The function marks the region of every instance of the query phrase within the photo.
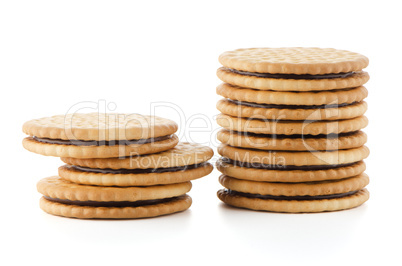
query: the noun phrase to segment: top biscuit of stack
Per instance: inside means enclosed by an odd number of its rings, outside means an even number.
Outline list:
[[[357,53],[329,48],[305,48],[296,47],[292,48],[258,48],[240,49],[223,53],[219,58],[219,62],[224,66],[218,70],[218,77],[223,81],[232,85],[261,90],[288,91],[319,91],[341,89],[359,87],[368,81],[369,77],[367,73],[361,70],[368,66],[368,58],[362,55]]]
[[[92,113],[82,114],[77,113],[73,114],[61,115],[36,119],[26,122],[23,126],[23,132],[30,136],[23,140],[23,146],[29,151],[48,156],[79,158],[111,158],[154,153],[164,151],[173,148],[178,142],[178,137],[174,134],[178,128],[177,124],[170,120],[164,118],[134,114],[110,113],[112,114]]]

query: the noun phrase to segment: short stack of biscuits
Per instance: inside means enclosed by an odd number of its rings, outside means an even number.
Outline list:
[[[221,156],[217,163],[217,168],[222,174],[218,180],[226,188],[218,191],[218,196],[223,202],[236,207],[267,211],[292,213],[334,211],[356,207],[368,200],[369,194],[365,187],[369,182],[368,176],[364,173],[365,165],[363,161],[370,153],[365,145],[367,137],[361,130],[369,123],[365,116],[367,91],[363,86],[369,79],[369,75],[361,70],[368,66],[368,59],[363,55],[349,51],[326,48],[250,48],[226,52],[220,55],[219,60],[223,67],[218,69],[217,75],[224,83],[217,87],[217,93],[225,98],[217,102],[217,108],[221,112],[216,121],[223,128],[216,137],[222,143],[217,150]]]
[[[37,185],[37,189],[43,196],[40,201],[40,207],[47,213],[64,217],[118,219],[153,217],[183,211],[190,207],[192,200],[186,193],[190,191],[192,185],[190,181],[207,175],[214,169],[208,161],[213,155],[212,149],[198,144],[180,142],[174,133],[179,129],[175,122],[159,117],[134,114],[102,114],[98,113],[82,114],[78,113],[34,119],[23,124],[23,131],[30,136],[23,140],[23,145],[27,150],[44,155],[60,157],[65,164],[59,168],[59,175],[41,179]]]

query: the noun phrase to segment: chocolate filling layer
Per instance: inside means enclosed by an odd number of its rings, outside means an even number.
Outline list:
[[[111,169],[107,168],[103,169],[95,168],[83,167],[74,165],[70,167],[72,168],[79,171],[88,172],[98,173],[109,174],[133,174],[154,173],[175,172],[179,171],[183,171],[193,169],[204,166],[205,165],[209,163],[207,162],[203,162],[205,163],[189,165],[177,167],[158,168],[138,169]]]
[[[287,170],[285,171],[294,170],[323,170],[337,168],[350,166],[356,163],[357,162],[346,164],[324,165],[307,165],[303,166],[285,165],[270,165],[258,163],[253,163],[236,161],[225,157],[222,157],[222,162],[232,164],[236,166],[244,167],[249,168],[263,169],[272,170]]]
[[[92,140],[94,141],[72,140],[53,139],[45,138],[39,138],[33,135],[33,139],[40,142],[50,144],[66,145],[87,146],[106,146],[123,145],[144,144],[148,143],[161,141],[169,139],[173,136],[172,135],[169,135],[165,136],[147,139],[131,140],[122,140],[102,141],[98,141]]]
[[[258,108],[266,108],[287,109],[321,109],[338,108],[348,106],[350,106],[358,103],[359,102],[347,103],[337,104],[317,105],[285,105],[265,104],[260,104],[241,101],[232,100],[230,99],[226,99],[229,101],[237,105],[241,105],[246,106]]]
[[[358,131],[349,132],[336,134],[337,133],[332,133],[327,135],[323,134],[315,135],[303,135],[299,134],[287,135],[264,134],[260,134],[248,132],[231,131],[232,134],[235,134],[240,135],[246,137],[259,137],[263,138],[282,139],[320,139],[318,138],[330,139],[344,137],[351,136],[355,134],[357,134]]]
[[[309,196],[281,196],[265,195],[246,193],[230,190],[225,190],[228,194],[236,196],[240,196],[250,198],[266,199],[279,200],[295,200],[299,201],[306,200],[313,200],[332,199],[339,198],[349,196],[354,194],[358,192],[359,191],[353,191],[344,193],[327,195]]]
[[[310,80],[319,79],[329,79],[342,78],[346,78],[351,76],[355,74],[355,72],[339,73],[334,74],[314,75],[304,74],[300,75],[294,74],[279,74],[263,73],[259,73],[243,71],[227,68],[225,68],[225,69],[237,74],[249,76],[253,76],[265,78],[286,79],[306,79]]]
[[[85,201],[75,201],[64,199],[53,198],[46,196],[44,196],[44,198],[50,201],[59,203],[63,204],[72,205],[84,206],[93,207],[135,207],[151,205],[156,204],[165,203],[171,201],[178,198],[178,197],[150,200],[144,200],[132,202],[126,201],[117,202],[113,201],[109,202]]]

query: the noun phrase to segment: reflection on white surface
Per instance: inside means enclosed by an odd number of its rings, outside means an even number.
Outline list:
[[[262,251],[269,250],[272,252],[286,255],[286,250],[292,250],[292,256],[302,256],[305,252],[304,246],[308,245],[310,249],[316,249],[324,253],[327,248],[328,255],[335,250],[342,250],[354,236],[355,229],[364,221],[364,217],[368,207],[366,203],[359,207],[348,210],[332,212],[295,214],[285,213],[275,213],[234,208],[221,202],[219,215],[225,224],[232,237],[237,239],[244,245],[252,246],[254,249]]]

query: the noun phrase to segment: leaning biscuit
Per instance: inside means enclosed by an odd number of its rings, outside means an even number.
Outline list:
[[[357,117],[352,119],[348,119],[336,121],[294,121],[283,121],[279,118],[279,120],[249,119],[235,117],[223,114],[219,114],[216,119],[217,123],[225,129],[233,131],[248,132],[260,134],[270,134],[291,135],[295,134],[312,135],[352,132],[362,129],[368,125],[368,119],[364,116]]]
[[[71,158],[65,157],[60,160],[68,164],[92,168],[98,168],[102,169],[106,168],[115,169],[138,169],[161,168],[176,167],[199,164],[208,160],[213,156],[213,150],[209,147],[194,143],[181,142],[173,148],[166,151],[155,154],[142,155],[123,158],[93,159],[85,159]]]
[[[186,167],[174,169],[170,171],[170,169],[151,169],[145,173],[141,171],[137,172],[123,171],[123,173],[116,173],[109,170],[104,172],[99,169],[85,169],[70,165],[66,165],[59,167],[59,176],[64,179],[75,183],[80,184],[103,186],[148,186],[155,185],[180,183],[200,178],[207,175],[212,172],[213,166],[209,163],[203,163],[195,167]]]

